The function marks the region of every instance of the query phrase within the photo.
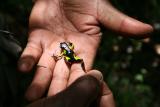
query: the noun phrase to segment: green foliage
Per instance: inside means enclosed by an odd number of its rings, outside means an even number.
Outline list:
[[[159,85],[160,79],[159,80],[160,72],[159,74],[160,68],[160,60],[159,55],[160,55],[159,51],[160,47],[158,49],[159,43],[160,45],[159,31],[152,34],[150,38],[142,40],[137,40],[129,38],[123,38],[119,35],[109,31],[104,30],[104,34],[102,40],[101,46],[98,51],[97,58],[95,65],[96,68],[101,70],[105,76],[105,80],[109,85],[115,97],[118,107],[160,107],[160,99],[159,95],[160,95],[159,91],[160,89]],[[122,11],[127,14],[142,21],[150,23],[159,25],[160,9],[160,2],[157,0],[151,0],[143,1],[136,0],[132,1],[128,0],[119,1],[117,0],[113,0],[112,3]]]
[[[154,87],[152,87],[153,84],[149,81],[152,81],[152,78],[157,78],[157,82],[160,81],[159,77],[154,75],[158,75],[156,70],[159,70],[159,62],[156,62],[155,67],[153,63],[154,63],[155,59],[159,58],[155,50],[147,49],[152,47],[145,46],[150,44],[148,42],[147,44],[142,41],[138,40],[133,40],[128,38],[124,38],[120,37],[113,33],[109,34],[107,31],[104,35],[101,46],[97,55],[98,60],[97,58],[95,65],[96,68],[101,70],[103,73],[105,77],[106,82],[108,83],[115,96],[116,101],[118,107],[147,107],[154,106],[154,103],[160,103],[155,101],[157,100],[159,101],[159,97],[155,100],[155,94],[160,93],[155,91]],[[153,82],[157,89],[158,85],[159,84],[156,84]],[[146,50],[144,49],[147,48]]]

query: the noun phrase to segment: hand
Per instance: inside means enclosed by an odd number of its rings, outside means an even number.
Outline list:
[[[99,99],[101,99],[101,103],[100,106],[103,107],[115,107],[115,105],[112,94],[106,84],[104,89],[103,87],[103,92],[101,92],[102,90],[101,86],[103,86],[104,88],[103,82],[102,75],[99,71],[93,70],[92,70],[86,75],[81,77],[74,81],[71,85],[61,92],[53,96],[45,98],[43,98],[32,103],[27,106],[28,107],[64,107],[97,107],[99,104]],[[100,95],[102,94],[103,96]]]
[[[66,41],[72,42],[75,46],[74,50],[77,56],[78,56],[84,60],[85,68],[87,72],[92,68],[92,64],[101,38],[101,33],[99,23],[103,24],[107,28],[135,37],[145,37],[148,33],[152,32],[153,28],[149,25],[138,21],[131,18],[121,13],[111,6],[108,0],[37,0],[33,8],[30,18],[30,29],[28,42],[26,47],[20,59],[19,64],[19,69],[24,72],[30,72],[34,65],[38,64],[39,66],[35,72],[35,76],[30,86],[27,91],[26,95],[29,100],[34,100],[40,98],[48,89],[48,96],[52,96],[59,92],[63,90],[69,85],[76,79],[81,76],[85,74],[81,67],[81,64],[73,64],[72,66],[68,67],[63,59],[56,61],[51,57],[60,53],[59,43]]]

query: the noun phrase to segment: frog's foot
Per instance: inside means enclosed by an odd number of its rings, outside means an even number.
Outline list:
[[[85,72],[86,73],[85,65],[83,59],[81,59],[81,66],[82,68]]]
[[[56,55],[58,56],[53,55],[52,57],[53,57],[55,61],[57,61],[61,59],[62,59],[63,56],[60,56]]]

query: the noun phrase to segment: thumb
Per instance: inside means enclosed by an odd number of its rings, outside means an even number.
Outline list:
[[[111,29],[112,30],[117,31],[124,34],[136,37],[145,37],[150,33],[154,30],[153,29],[151,25],[143,23],[139,21],[125,15],[113,7],[108,0],[99,0],[98,7],[98,19],[100,22],[101,23],[106,27]]]

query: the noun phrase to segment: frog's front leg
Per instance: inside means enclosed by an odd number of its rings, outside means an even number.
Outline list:
[[[64,54],[65,53],[61,52],[60,55],[53,55],[53,57],[55,60],[56,61],[60,60],[60,58],[61,60]]]

